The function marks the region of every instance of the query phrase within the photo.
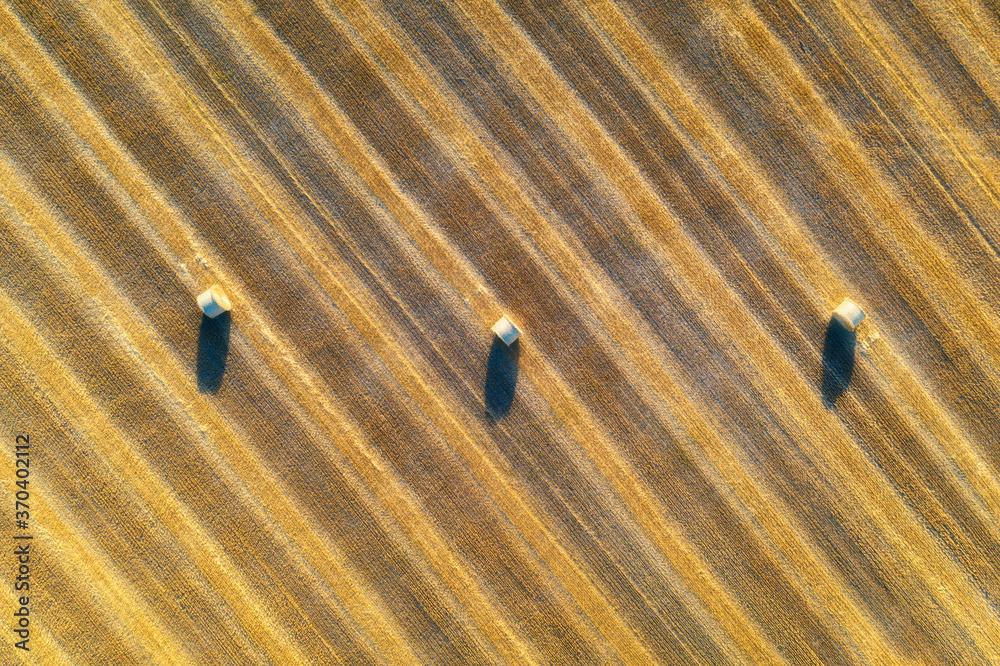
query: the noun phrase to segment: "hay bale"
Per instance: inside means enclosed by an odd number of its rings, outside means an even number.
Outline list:
[[[849,298],[845,298],[832,313],[833,318],[837,319],[847,330],[854,331],[859,324],[864,320],[865,315],[860,306]]]
[[[231,310],[231,303],[224,291],[217,285],[212,285],[209,289],[202,293],[197,298],[198,305],[205,315],[210,318],[214,318],[226,311]]]
[[[514,343],[520,336],[521,332],[505,314],[496,322],[492,328],[493,332],[508,346]]]

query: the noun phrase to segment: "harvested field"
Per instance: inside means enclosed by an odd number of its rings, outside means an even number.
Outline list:
[[[993,3],[908,0],[842,2],[598,0],[264,0],[223,2],[140,0],[8,0],[0,9],[0,374],[3,451],[3,663],[156,664],[339,663],[1000,664],[1000,257],[1000,12]],[[232,313],[203,319],[194,299],[214,283],[232,298]],[[853,334],[829,318],[846,296],[868,315]],[[489,330],[505,313],[525,334],[509,349]]]

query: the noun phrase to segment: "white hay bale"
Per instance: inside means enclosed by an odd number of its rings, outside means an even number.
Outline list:
[[[833,311],[832,316],[842,324],[850,331],[854,331],[859,324],[864,320],[865,315],[860,306],[849,298],[845,298],[837,308]]]
[[[217,285],[212,285],[209,289],[202,293],[197,298],[197,303],[204,314],[210,318],[214,318],[226,311],[231,310],[231,304],[225,292]]]
[[[520,336],[521,332],[505,314],[496,322],[492,328],[493,332],[508,346],[514,343]]]

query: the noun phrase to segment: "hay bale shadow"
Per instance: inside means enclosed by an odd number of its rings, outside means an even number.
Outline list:
[[[226,312],[213,319],[203,315],[199,331],[196,370],[197,383],[200,391],[206,393],[214,393],[219,389],[225,372],[229,346],[231,319],[230,313]]]
[[[848,387],[852,377],[855,363],[855,351],[857,339],[855,332],[849,330],[838,320],[831,318],[827,328],[824,344],[822,365],[823,373],[821,385],[821,392],[824,403],[828,408],[834,406],[837,400]]]
[[[494,336],[487,363],[487,374],[484,388],[486,409],[493,418],[503,418],[509,412],[515,395],[518,374],[519,352],[520,348],[518,340],[509,347],[498,338]]]

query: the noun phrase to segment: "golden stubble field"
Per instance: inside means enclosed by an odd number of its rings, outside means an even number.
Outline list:
[[[1000,450],[1000,217],[1000,11],[984,2],[665,2],[650,0],[258,0],[215,2],[16,0],[0,5],[0,366],[3,664],[666,663],[997,663],[1000,659]],[[233,299],[232,314],[203,320],[194,297],[215,282]],[[830,311],[847,295],[869,315],[854,335],[830,323]],[[512,349],[491,337],[490,325],[506,312],[526,333]]]

